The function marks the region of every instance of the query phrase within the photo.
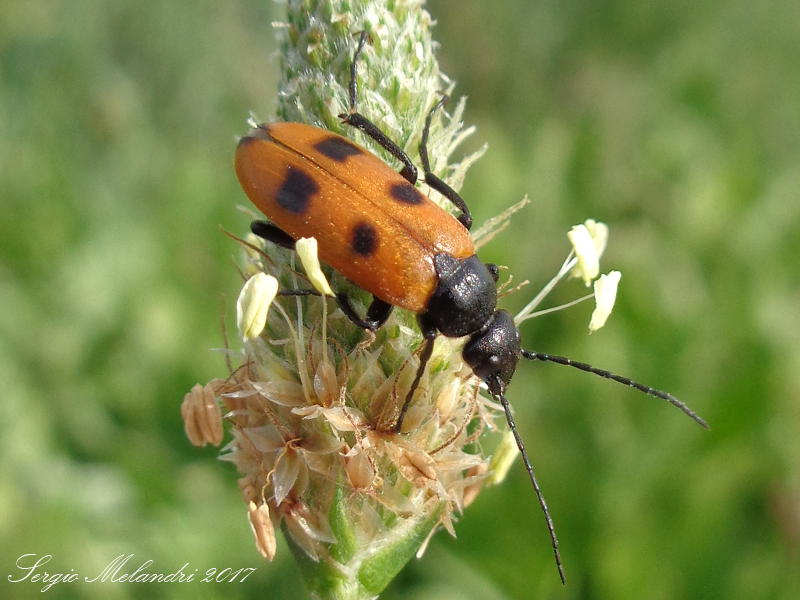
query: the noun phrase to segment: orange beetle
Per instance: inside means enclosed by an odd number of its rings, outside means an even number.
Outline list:
[[[357,285],[390,304],[418,313],[423,312],[437,282],[433,256],[444,251],[459,260],[475,255],[471,237],[467,229],[448,213],[419,192],[415,186],[373,154],[343,137],[322,129],[298,123],[273,123],[260,126],[241,139],[235,158],[236,173],[248,197],[278,227],[294,239],[313,236],[321,241],[319,257]]]
[[[504,394],[520,357],[571,366],[621,383],[670,402],[707,428],[705,422],[674,396],[572,359],[521,349],[519,331],[508,311],[496,309],[498,266],[484,263],[476,256],[469,230],[473,221],[465,202],[454,190],[430,171],[426,145],[432,117],[448,98],[443,98],[428,114],[420,145],[425,182],[452,202],[463,213],[456,219],[416,190],[417,170],[406,154],[378,128],[356,110],[356,67],[367,37],[363,32],[351,66],[350,112],[339,116],[345,123],[363,131],[404,165],[399,174],[364,148],[331,131],[296,123],[262,124],[241,138],[235,156],[235,172],[248,198],[272,221],[253,221],[251,230],[266,240],[291,248],[299,237],[317,237],[321,259],[374,297],[364,317],[358,315],[343,292],[335,296],[345,315],[362,328],[376,330],[386,321],[395,305],[417,313],[424,340],[418,369],[394,428],[400,434],[405,415],[430,358],[436,334],[468,338],[462,353],[463,359],[485,383],[491,395],[501,403],[543,511],[562,583],[564,575],[552,521]]]

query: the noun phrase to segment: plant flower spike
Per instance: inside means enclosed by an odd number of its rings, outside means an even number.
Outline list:
[[[446,114],[441,89],[452,90],[433,57],[429,15],[418,1],[312,0],[287,2],[287,22],[278,25],[281,42],[281,85],[275,123],[254,127],[239,143],[235,168],[246,194],[271,220],[253,222],[253,234],[241,239],[243,286],[236,305],[240,350],[224,350],[230,375],[190,390],[181,406],[187,435],[194,445],[221,444],[225,421],[231,434],[220,459],[234,463],[240,474],[239,484],[258,552],[271,561],[277,550],[276,529],[280,529],[312,596],[323,599],[375,598],[413,556],[421,557],[431,536],[441,528],[455,536],[454,523],[485,485],[500,483],[520,453],[544,513],[562,582],[564,578],[555,530],[504,394],[519,357],[567,365],[611,379],[671,402],[705,426],[701,419],[670,395],[571,359],[519,349],[519,322],[558,309],[535,310],[558,282],[573,275],[593,287],[596,300],[589,331],[602,327],[612,309],[620,273],[599,274],[599,260],[608,239],[608,227],[590,220],[573,228],[568,237],[574,247],[557,274],[515,318],[496,308],[498,267],[483,264],[473,253],[502,230],[526,199],[474,231],[468,208],[457,192],[468,168],[485,149],[452,164],[447,159],[473,129],[462,127],[463,98]],[[408,227],[391,229],[402,221],[438,250],[429,261],[422,250],[406,247]],[[425,259],[408,266],[417,253]],[[484,447],[498,448],[492,457]]]

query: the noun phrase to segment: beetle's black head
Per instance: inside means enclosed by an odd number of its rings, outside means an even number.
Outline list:
[[[426,315],[437,330],[447,337],[459,337],[471,334],[481,329],[491,319],[496,307],[497,297],[496,278],[483,262],[474,255],[465,259],[457,259],[446,253],[439,253],[433,259],[439,279],[438,284],[426,307]]]
[[[504,310],[497,310],[493,315],[485,327],[472,335],[463,350],[462,355],[465,361],[472,369],[475,375],[482,379],[487,383],[490,393],[497,395],[503,394],[515,372],[516,366],[520,356],[520,333],[509,313]]]

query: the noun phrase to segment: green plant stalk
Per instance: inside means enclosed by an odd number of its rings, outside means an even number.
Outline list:
[[[366,31],[370,38],[358,64],[358,108],[418,163],[418,149],[427,115],[451,84],[439,71],[430,34],[431,19],[420,1],[357,0],[287,1],[286,23],[279,24],[281,78],[277,98],[276,116],[278,120],[302,122],[335,131],[365,146],[391,164],[397,163],[386,151],[356,129],[342,124],[339,115],[350,110],[348,90],[353,53],[361,31]],[[306,585],[315,597],[343,600],[375,597],[386,587],[443,519],[442,512],[452,513],[452,506],[433,497],[422,498],[414,485],[405,485],[405,496],[425,508],[412,514],[380,508],[383,532],[366,543],[358,507],[360,500],[353,501],[353,484],[340,476],[327,512],[328,524],[335,543],[325,546],[325,551],[312,553],[297,543],[297,533],[290,533],[284,520],[281,526],[299,566]],[[464,109],[464,100],[455,103],[450,116],[441,110],[432,123],[428,145],[433,171],[458,190],[468,166],[482,154],[482,150],[456,164],[447,164],[451,153],[473,129],[464,130],[460,119]],[[406,386],[410,369],[399,379],[408,351],[419,345],[418,335],[399,334],[398,324],[417,329],[413,314],[397,314],[378,335],[376,346],[382,346],[381,363],[384,370]],[[429,370],[445,374],[441,381],[428,380],[432,398],[454,380],[460,360],[452,361],[448,354],[457,349],[453,343],[441,342],[437,360],[433,360]],[[353,342],[363,336],[347,322],[340,332],[333,321],[329,333],[350,352]],[[387,471],[379,468],[379,476],[403,483],[395,463]],[[450,211],[453,207],[434,193],[430,196]],[[405,351],[396,353],[391,344],[399,344]],[[442,434],[434,446],[447,440]],[[299,316],[290,305],[293,320]],[[346,282],[336,281],[340,289]],[[475,466],[483,459],[476,456]]]

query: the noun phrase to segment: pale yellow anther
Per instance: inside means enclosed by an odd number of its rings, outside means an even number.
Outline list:
[[[574,277],[580,277],[587,286],[599,275],[599,259],[603,253],[607,244],[608,236],[608,227],[603,223],[589,219],[583,224],[574,226],[568,235],[578,262],[570,274]]]
[[[577,225],[572,228],[568,235],[576,256],[578,262],[570,275],[580,277],[588,287],[599,272],[599,261],[594,244],[587,228],[583,225]]]
[[[593,241],[598,259],[602,257],[607,245],[609,234],[609,228],[605,223],[596,221],[592,219],[588,219],[584,223]]]
[[[314,288],[324,295],[333,297],[334,294],[321,268],[318,256],[318,243],[314,237],[298,239],[295,244],[295,249],[307,275]]]
[[[237,301],[237,325],[243,342],[259,336],[264,329],[269,308],[278,291],[278,282],[275,277],[259,272],[248,279],[241,291]]]
[[[245,275],[249,277],[257,273],[261,270],[259,263],[263,256],[259,253],[258,249],[262,247],[263,240],[251,233],[248,233],[243,239],[251,246],[243,245],[242,247],[246,260],[243,269]]]
[[[488,479],[493,484],[499,484],[505,479],[512,465],[520,453],[514,436],[512,431],[508,431],[504,435],[494,453],[491,459],[489,467],[491,473]]]
[[[611,271],[610,273],[601,275],[594,283],[594,291],[596,307],[592,314],[589,326],[590,333],[594,332],[604,325],[614,306],[618,285],[622,274],[618,271]]]

